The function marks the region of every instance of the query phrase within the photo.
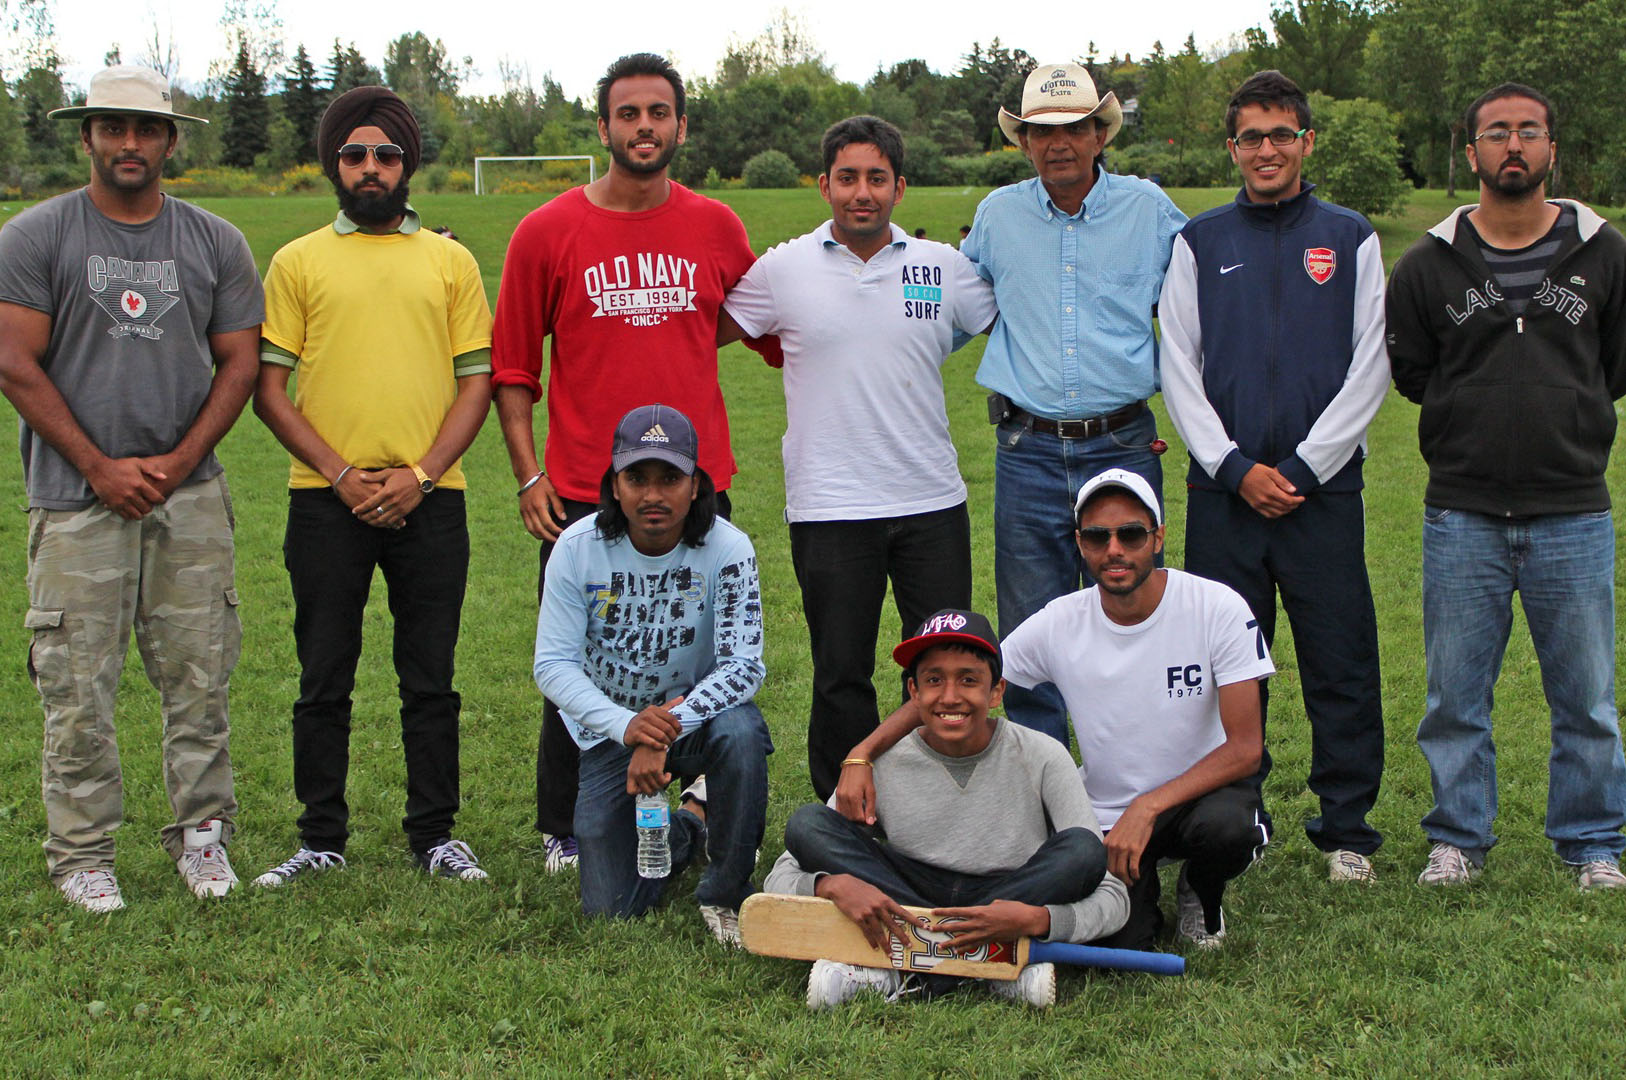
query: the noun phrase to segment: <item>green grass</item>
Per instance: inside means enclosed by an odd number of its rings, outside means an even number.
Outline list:
[[[105,919],[70,910],[48,885],[38,845],[46,830],[37,791],[40,710],[24,671],[24,500],[16,455],[0,455],[0,573],[13,584],[0,592],[0,715],[0,920],[4,925],[0,1074],[17,1076],[634,1075],[1020,1075],[1373,1073],[1601,1074],[1620,1071],[1626,1014],[1626,897],[1578,895],[1541,834],[1549,737],[1538,675],[1523,623],[1515,627],[1498,695],[1503,840],[1478,887],[1427,893],[1411,884],[1426,849],[1416,822],[1429,804],[1427,772],[1412,738],[1424,694],[1419,596],[1422,465],[1416,449],[1414,407],[1392,395],[1372,430],[1367,492],[1369,556],[1380,621],[1388,745],[1384,789],[1373,820],[1387,835],[1373,889],[1332,888],[1298,824],[1315,810],[1304,784],[1310,750],[1286,623],[1278,644],[1271,740],[1277,763],[1266,792],[1280,832],[1268,856],[1229,893],[1230,939],[1219,954],[1193,957],[1186,979],[1064,973],[1059,1006],[1043,1017],[977,997],[891,1007],[872,1001],[814,1017],[802,1005],[806,965],[726,953],[705,935],[687,881],[668,908],[641,923],[611,924],[579,916],[573,876],[544,877],[531,821],[538,696],[528,676],[534,625],[535,546],[519,526],[498,425],[489,421],[466,460],[474,556],[459,659],[465,803],[458,827],[494,875],[489,888],[428,881],[408,867],[400,830],[403,772],[381,581],[368,617],[353,732],[351,870],[270,894],[245,891],[208,906],[187,896],[155,838],[168,813],[159,779],[157,700],[132,660],[118,701],[128,810],[117,862],[130,910]],[[286,507],[286,456],[262,426],[247,415],[221,446],[239,511],[238,570],[246,644],[233,686],[233,748],[242,814],[233,859],[246,878],[288,855],[295,841],[288,716],[296,682],[288,585],[278,554]],[[768,679],[758,699],[775,735],[765,872],[788,812],[810,797],[805,765],[807,649],[784,527],[778,444],[785,418],[777,374],[734,345],[721,365],[742,470],[733,487],[736,518],[759,548],[768,624]],[[973,375],[980,339],[947,364],[950,416],[972,498],[978,607],[992,612],[992,443]],[[429,224],[450,223],[480,260],[494,300],[508,233],[533,202],[529,197],[426,196],[416,201]],[[329,198],[205,200],[245,230],[262,265],[281,243],[331,218]],[[760,249],[822,221],[824,204],[809,192],[727,192]],[[911,189],[896,220],[951,240],[983,194],[973,189]],[[1449,208],[1442,193],[1420,193],[1403,216],[1378,222],[1390,259]],[[1177,443],[1167,456],[1171,565],[1182,562],[1185,454]],[[1174,191],[1192,212],[1229,198],[1228,191]],[[883,654],[877,685],[889,696],[897,684]]]

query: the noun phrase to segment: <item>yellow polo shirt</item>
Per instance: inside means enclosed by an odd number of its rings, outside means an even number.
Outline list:
[[[419,461],[433,443],[456,396],[456,378],[490,371],[491,314],[476,260],[460,243],[417,227],[416,214],[408,215],[409,228],[382,236],[358,231],[340,214],[340,220],[288,243],[274,255],[265,279],[266,315],[261,337],[275,349],[262,351],[262,360],[287,364],[296,370],[294,405],[326,442],[350,464],[366,469],[408,465]],[[289,486],[296,489],[327,487],[326,478],[300,460],[292,458]],[[458,490],[467,486],[458,460],[438,479],[439,486]]]

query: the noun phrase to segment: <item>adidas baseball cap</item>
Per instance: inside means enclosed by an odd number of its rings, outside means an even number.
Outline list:
[[[1105,488],[1118,488],[1124,490],[1148,508],[1152,515],[1155,527],[1163,525],[1163,518],[1157,497],[1150,484],[1143,476],[1124,469],[1114,468],[1101,472],[1086,482],[1080,490],[1075,503],[1074,511],[1075,519],[1081,512],[1086,502],[1095,494]]]
[[[944,609],[935,613],[922,623],[915,635],[900,643],[893,651],[893,658],[900,667],[909,668],[921,652],[933,647],[948,644],[960,644],[991,655],[995,683],[1001,677],[1002,657],[997,636],[988,620],[982,615],[972,611],[956,609]]]
[[[697,465],[698,443],[696,432],[686,416],[674,408],[659,404],[635,407],[618,422],[612,448],[612,469],[619,472],[640,461],[657,460],[673,465],[686,475],[693,475]]]

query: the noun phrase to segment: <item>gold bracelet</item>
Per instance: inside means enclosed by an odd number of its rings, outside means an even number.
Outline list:
[[[843,760],[841,764],[843,768],[849,765],[858,765],[873,768],[873,764],[870,760],[860,757],[850,757]]]

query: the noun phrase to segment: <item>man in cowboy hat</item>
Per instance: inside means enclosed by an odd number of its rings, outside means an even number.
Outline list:
[[[460,458],[482,425],[490,404],[490,312],[476,260],[461,244],[422,227],[406,196],[422,148],[419,128],[408,105],[385,87],[364,85],[333,100],[320,121],[316,148],[341,204],[337,219],[279,249],[266,274],[267,312],[255,409],[292,455],[285,555],[295,604],[294,632],[301,668],[299,699],[293,705],[294,786],[304,811],[299,820],[300,845],[291,858],[254,879],[258,887],[281,887],[295,877],[343,865],[349,810],[345,799],[352,692],[361,647],[363,615],[375,567],[383,572],[394,622],[407,792],[403,829],[418,865],[431,875],[468,881],[487,878],[468,846],[450,836],[460,797],[458,762],[460,699],[451,682],[470,552]],[[296,395],[290,400],[288,382],[298,369]]]
[[[122,781],[113,723],[116,692],[131,630],[135,630],[148,676],[162,694],[164,778],[175,818],[160,834],[186,884],[200,897],[224,895],[236,882],[225,853],[237,809],[228,750],[227,684],[239,652],[230,498],[213,447],[233,424],[253,387],[263,296],[250,250],[240,232],[224,220],[162,193],[161,167],[177,146],[177,121],[206,122],[176,113],[164,77],[143,67],[113,66],[92,77],[86,105],[55,110],[50,117],[81,121],[81,143],[92,165],[90,185],[28,209],[0,233],[0,387],[20,414],[29,517],[27,627],[33,632],[28,665],[45,713],[42,789],[49,829],[45,847],[51,878],[69,901],[95,913],[125,906],[114,872],[114,831],[122,821]]]
[[[1085,67],[1070,63],[1040,65],[1026,80],[1020,115],[1001,109],[1000,128],[1034,163],[1036,177],[995,191],[983,200],[961,249],[994,286],[999,311],[976,380],[989,390],[990,420],[998,426],[995,502],[995,554],[1000,630],[1003,637],[1046,603],[1090,582],[1072,535],[1071,507],[1078,479],[1112,466],[1134,470],[1161,492],[1160,442],[1146,400],[1158,389],[1152,315],[1175,237],[1186,217],[1154,183],[1105,172],[1100,155],[1122,126],[1121,108],[1112,92],[1100,98]],[[1067,725],[1059,694],[1049,685],[1032,690],[1013,685],[1005,699],[1010,718],[1067,740]]]

